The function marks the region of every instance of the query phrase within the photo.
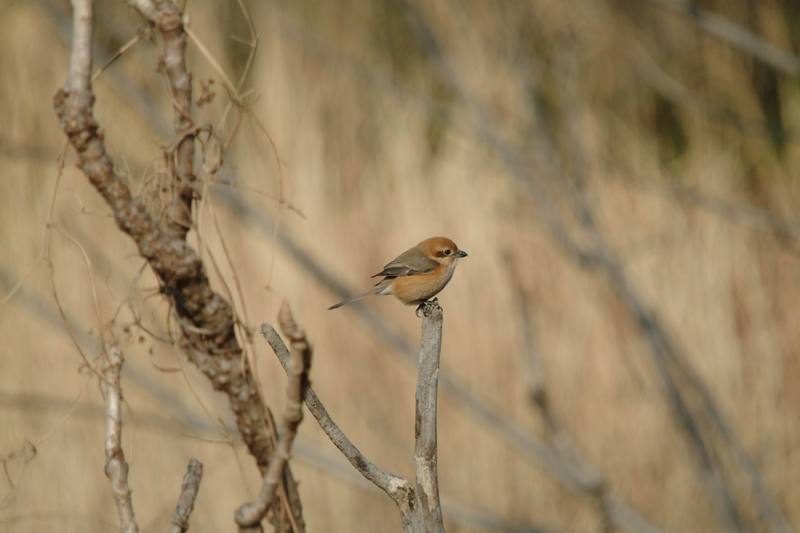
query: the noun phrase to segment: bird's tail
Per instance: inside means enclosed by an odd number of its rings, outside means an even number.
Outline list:
[[[371,295],[376,294],[376,290],[374,288],[363,293],[349,298],[335,304],[329,307],[328,310],[331,310],[353,303]]]

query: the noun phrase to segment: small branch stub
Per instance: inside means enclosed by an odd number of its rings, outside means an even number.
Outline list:
[[[192,458],[189,462],[186,473],[183,480],[181,491],[173,518],[170,533],[184,533],[188,530],[189,524],[189,518],[192,512],[202,478],[203,472],[203,466],[201,462],[196,459]]]

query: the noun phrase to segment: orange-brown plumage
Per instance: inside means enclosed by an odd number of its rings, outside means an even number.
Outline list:
[[[437,295],[449,282],[459,259],[468,256],[451,240],[444,237],[435,237],[424,240],[386,264],[382,270],[372,277],[384,277],[372,289],[364,293],[331,306],[329,309],[334,309],[361,299],[370,295],[392,295],[407,305],[417,305]]]

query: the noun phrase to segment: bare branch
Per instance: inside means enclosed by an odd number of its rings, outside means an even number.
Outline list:
[[[417,378],[415,422],[415,440],[416,503],[414,516],[421,520],[420,527],[414,531],[437,532],[444,532],[442,513],[439,499],[437,461],[437,405],[439,362],[441,349],[443,318],[442,309],[436,300],[424,304],[422,310],[422,329]]]
[[[73,39],[67,85],[69,89],[76,91],[84,91],[90,89],[90,74],[92,66],[92,49],[91,51],[93,32],[93,5],[91,0],[72,0],[73,12]]]
[[[156,7],[152,0],[128,0],[128,4],[130,5],[140,12],[143,16],[149,20],[154,22],[157,16],[157,12]]]
[[[439,362],[443,317],[442,310],[437,301],[425,303],[423,308],[422,337],[419,355],[415,429],[416,446],[415,451],[416,489],[405,479],[382,470],[367,459],[352,443],[333,420],[311,387],[306,388],[304,396],[305,404],[333,444],[340,450],[359,473],[387,494],[396,504],[401,512],[404,529],[408,532],[444,532],[438,488],[436,420]],[[290,354],[277,332],[267,324],[262,324],[260,331],[272,348],[285,370],[290,373]],[[282,328],[293,344],[293,351],[303,351],[308,345],[305,335],[284,308],[281,312],[281,322]]]
[[[158,11],[156,24],[161,34],[164,45],[163,63],[165,72],[170,83],[172,102],[174,114],[174,128],[178,139],[174,152],[174,165],[173,200],[167,211],[164,221],[166,232],[184,238],[191,225],[191,214],[193,197],[197,194],[195,184],[196,178],[193,167],[195,150],[195,142],[194,123],[192,117],[192,75],[188,71],[185,59],[187,37],[183,23],[183,14],[174,2],[160,2],[157,7]]]
[[[187,35],[183,20],[183,14],[177,4],[171,1],[162,1],[155,4],[149,0],[128,0],[145,18],[155,25],[161,34],[164,46],[164,53],[161,65],[170,85],[174,129],[178,139],[172,157],[173,174],[175,179],[173,183],[173,199],[166,211],[164,219],[164,231],[171,236],[185,238],[191,226],[191,215],[193,198],[199,193],[195,188],[196,177],[193,170],[195,147],[195,128],[192,116],[192,76],[186,65],[186,53]]]
[[[302,403],[309,385],[309,378],[312,350],[304,331],[295,322],[288,304],[284,301],[279,314],[279,321],[282,330],[289,340],[292,348],[287,373],[289,377],[287,388],[287,399],[283,419],[283,431],[279,438],[275,453],[265,475],[260,493],[255,500],[242,505],[235,513],[235,521],[242,529],[256,526],[263,518],[272,503],[276,490],[279,485],[290,456],[292,445],[303,417]]]
[[[35,457],[38,452],[35,444],[26,438],[24,442],[19,448],[7,453],[0,454],[0,471],[3,471],[1,476],[8,488],[6,494],[0,494],[0,510],[4,510],[14,499],[16,491],[21,481],[27,466]],[[11,463],[17,466],[15,474],[10,473],[12,472]]]
[[[143,199],[133,197],[125,180],[116,173],[93,113],[94,96],[89,78],[91,69],[91,7],[76,0],[76,33],[68,83],[54,97],[54,106],[62,128],[78,156],[78,165],[109,206],[119,228],[134,240],[142,257],[146,258],[158,279],[163,293],[170,298],[182,330],[180,345],[190,359],[206,376],[215,388],[228,396],[241,435],[263,476],[271,459],[275,444],[272,428],[272,416],[262,399],[249,363],[242,355],[242,349],[236,337],[234,314],[230,304],[213,291],[198,253],[185,241],[185,232],[159,226],[150,214]],[[281,513],[270,513],[270,519],[281,532],[304,528],[302,509],[291,472],[287,469],[285,476],[287,497]],[[169,14],[172,26],[166,23],[158,25],[162,31],[180,31],[173,24],[182,25],[182,19],[168,5],[173,2],[161,2],[158,7]],[[185,159],[190,168],[191,158],[184,155],[178,147],[178,163]],[[186,78],[175,80],[186,91],[190,80]],[[180,61],[165,67],[185,68]],[[180,132],[179,146],[187,140]],[[184,120],[182,112],[175,122]],[[168,53],[167,62],[173,61]],[[185,108],[178,104],[177,111]]]
[[[203,472],[203,466],[201,462],[196,459],[192,458],[189,462],[186,473],[183,479],[181,491],[173,518],[170,533],[185,533],[189,527],[189,518],[192,512],[202,478]]]
[[[800,75],[800,58],[790,52],[777,47],[756,34],[722,16],[699,7],[696,3],[685,0],[651,0],[667,9],[686,15],[705,31],[732,47],[749,54],[785,74],[794,77]]]
[[[106,419],[107,423],[105,443],[105,452],[106,458],[105,473],[111,482],[111,486],[119,517],[121,532],[126,533],[137,533],[139,529],[136,521],[131,498],[131,491],[128,484],[128,472],[129,468],[121,445],[122,433],[122,394],[120,382],[120,372],[124,359],[122,353],[117,346],[112,346],[107,354],[108,358],[103,369],[102,389],[106,399]]]
[[[333,444],[340,450],[357,471],[361,473],[364,477],[382,490],[400,507],[401,511],[409,508],[413,499],[413,489],[406,479],[382,470],[368,459],[349,439],[333,420],[311,386],[305,391],[304,403]],[[266,323],[261,325],[260,331],[272,349],[284,369],[288,372],[290,357],[290,353],[283,341],[273,327]]]
[[[796,256],[800,256],[800,226],[793,220],[784,219],[769,209],[745,205],[706,193],[697,188],[692,188],[680,184],[685,180],[677,176],[672,176],[668,184],[653,183],[646,185],[656,192],[662,192],[673,197],[677,201],[698,207],[734,223],[744,225],[772,235],[776,241],[783,246],[786,251]]]

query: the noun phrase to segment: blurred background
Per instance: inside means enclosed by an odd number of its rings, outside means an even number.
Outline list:
[[[286,299],[316,348],[311,381],[336,421],[362,451],[383,468],[413,477],[414,355],[420,325],[412,310],[386,297],[330,312],[325,309],[348,293],[364,290],[381,265],[427,236],[446,235],[470,253],[440,298],[445,311],[439,419],[439,485],[449,531],[791,531],[800,521],[800,416],[800,332],[796,307],[800,297],[800,192],[797,171],[800,154],[800,7],[790,0],[623,1],[619,0],[253,2],[185,2],[190,24],[189,66],[194,75],[196,121],[214,130],[198,164],[204,192],[191,242],[200,250],[214,286],[252,328],[274,319]],[[108,531],[118,527],[103,464],[103,399],[81,358],[99,356],[102,341],[116,340],[126,353],[124,446],[130,462],[134,504],[144,532],[167,528],[189,456],[201,459],[206,472],[191,522],[193,532],[233,530],[232,511],[260,486],[254,463],[239,441],[226,403],[173,345],[177,329],[150,271],[66,151],[63,174],[58,160],[66,142],[52,110],[52,96],[66,78],[72,12],[66,0],[5,1],[0,26],[0,166],[0,338],[4,347],[0,367],[0,529],[6,531]],[[159,41],[124,2],[96,2],[95,64],[102,66],[123,50],[95,81],[96,111],[118,171],[158,209],[167,174],[164,153],[174,141],[167,88],[158,71]],[[391,501],[363,482],[309,417],[305,418],[292,462],[310,531],[353,532],[400,531],[399,514]],[[264,397],[277,413],[283,405],[285,376],[264,342],[252,340]],[[214,169],[215,150],[225,154],[222,168]]]

